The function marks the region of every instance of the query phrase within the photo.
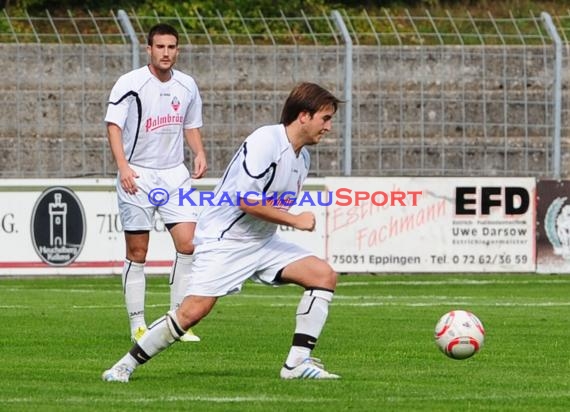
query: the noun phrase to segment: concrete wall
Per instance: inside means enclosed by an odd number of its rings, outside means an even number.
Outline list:
[[[550,173],[553,125],[553,50],[549,47],[383,47],[357,46],[353,59],[353,175],[529,175],[546,176]],[[78,45],[0,44],[0,67],[7,75],[1,86],[0,115],[0,177],[43,177],[102,176],[114,174],[115,169],[107,146],[103,121],[108,94],[116,79],[131,68],[130,46]],[[296,81],[307,80],[319,82],[342,97],[344,50],[338,47],[256,46],[213,46],[183,49],[177,67],[193,75],[199,84],[204,102],[204,130],[212,177],[220,175],[236,146],[255,127],[278,120],[282,102]],[[312,149],[315,173],[320,176],[342,174],[342,117],[339,113],[335,129],[319,147]],[[564,154],[568,146],[566,104],[564,99],[563,128]],[[146,62],[145,52],[141,48],[141,62]]]

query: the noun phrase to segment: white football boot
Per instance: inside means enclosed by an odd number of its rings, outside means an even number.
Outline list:
[[[300,364],[295,367],[290,368],[285,365],[282,368],[280,372],[280,377],[283,379],[339,379],[340,376],[326,371],[318,359],[314,358],[307,358]]]
[[[124,364],[118,364],[120,365],[115,365],[110,369],[103,372],[102,377],[103,381],[110,382],[118,382],[127,383],[133,370]]]

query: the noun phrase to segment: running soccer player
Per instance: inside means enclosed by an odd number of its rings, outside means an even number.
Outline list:
[[[112,88],[105,120],[110,147],[118,168],[116,187],[120,217],[126,244],[126,256],[122,273],[122,283],[129,320],[132,340],[137,342],[147,330],[145,318],[145,297],[146,281],[144,269],[149,243],[149,233],[154,226],[154,214],[158,211],[172,238],[176,253],[169,280],[170,288],[170,309],[175,310],[183,299],[194,251],[193,238],[198,212],[189,205],[178,206],[178,188],[191,188],[191,178],[198,179],[205,174],[207,166],[200,129],[202,125],[202,103],[198,88],[193,78],[173,68],[179,52],[177,31],[168,24],[158,24],[149,29],[147,50],[150,64],[122,75]],[[194,154],[192,177],[184,163],[184,138]],[[183,341],[200,341],[198,337],[189,330],[179,338]],[[154,190],[160,190],[160,198],[149,196]],[[169,197],[169,202],[161,203]]]
[[[195,325],[211,311],[218,298],[240,291],[244,282],[250,279],[270,285],[293,283],[305,288],[296,311],[296,325],[290,350],[280,371],[280,377],[284,379],[337,379],[338,375],[326,371],[323,365],[311,355],[328,316],[328,309],[336,287],[337,275],[329,264],[296,244],[281,239],[276,233],[277,225],[286,225],[302,231],[313,231],[315,227],[315,215],[307,210],[296,215],[288,211],[291,201],[283,195],[289,193],[298,194],[308,173],[310,161],[307,145],[315,145],[331,130],[332,120],[340,101],[328,91],[313,83],[301,83],[292,90],[284,105],[280,123],[261,127],[248,136],[235,154],[216,188],[213,203],[221,205],[205,208],[197,222],[194,261],[185,299],[177,310],[172,310],[149,326],[148,332],[116,363],[102,374],[103,381],[128,382],[133,370],[143,364],[184,336],[186,330]],[[234,205],[216,201],[229,195],[231,199],[240,198]]]

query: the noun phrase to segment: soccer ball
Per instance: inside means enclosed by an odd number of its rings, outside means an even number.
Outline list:
[[[436,325],[434,337],[438,348],[447,356],[453,359],[465,359],[470,357],[477,353],[483,345],[484,341],[485,331],[482,323],[473,313],[462,310],[455,310],[447,313],[440,318]]]

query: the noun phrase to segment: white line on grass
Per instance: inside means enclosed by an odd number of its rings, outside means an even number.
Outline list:
[[[552,302],[530,303],[504,302],[485,303],[475,299],[471,301],[442,301],[434,302],[414,303],[392,302],[373,302],[355,303],[345,302],[337,303],[336,306],[359,307],[393,306],[412,307],[428,307],[446,305],[456,306],[469,305],[473,305],[489,307],[566,307],[570,306],[570,302]],[[291,303],[291,304],[284,303],[282,304],[270,304],[269,307],[294,307],[298,305]],[[241,305],[234,305],[237,306],[245,306],[245,304]]]
[[[269,402],[273,403],[277,402],[298,403],[321,403],[324,401],[333,401],[335,400],[293,397],[245,396],[228,397],[208,396],[203,396],[199,395],[195,396],[175,396],[137,397],[123,399],[125,403],[132,404],[132,403],[139,404],[162,403],[169,402],[198,402],[221,403],[240,403],[263,402]],[[67,404],[92,404],[97,402],[108,403],[110,400],[76,397],[71,397],[59,400]],[[32,398],[3,398],[2,403],[21,404],[36,402],[36,400]]]
[[[412,280],[384,280],[380,278],[382,280],[372,281],[344,281],[340,280],[337,287],[352,286],[387,285],[408,285],[413,286],[436,285],[491,285],[495,284],[500,285],[542,284],[570,284],[570,278],[566,279],[541,279],[523,280],[519,279],[513,280],[495,280],[465,279],[433,280],[420,281]]]
[[[557,302],[550,301],[542,302],[513,302],[509,301],[503,302],[485,302],[475,298],[467,298],[464,300],[460,300],[455,297],[442,297],[436,301],[418,302],[377,301],[378,297],[374,301],[368,302],[361,302],[335,301],[334,306],[359,307],[386,307],[390,306],[413,307],[428,307],[446,305],[458,306],[465,305],[473,305],[489,307],[570,307],[570,302],[565,301]],[[123,308],[123,305],[73,305],[72,308],[79,310],[102,310]],[[298,297],[290,303],[270,303],[268,307],[294,307],[298,306]],[[237,302],[226,303],[226,306],[239,307],[252,305],[248,302]],[[7,309],[25,309],[32,308],[32,306],[0,306],[0,308]],[[153,304],[146,307],[161,308],[166,308],[169,304]],[[355,299],[362,300],[360,297]]]
[[[549,392],[540,391],[536,391],[525,389],[525,391],[516,394],[504,393],[481,394],[469,392],[465,395],[457,395],[437,393],[432,396],[416,396],[412,395],[400,396],[389,396],[386,398],[386,402],[398,404],[402,402],[409,403],[412,398],[418,402],[429,400],[441,400],[443,397],[448,403],[451,401],[480,401],[499,400],[512,401],[528,399],[570,399],[568,392],[558,390]],[[554,406],[552,409],[543,409],[546,410],[555,410]],[[523,411],[528,409],[522,408]]]
[[[133,397],[122,397],[121,401],[130,404],[144,404],[178,402],[236,403],[264,402],[271,403],[279,402],[296,403],[313,403],[336,402],[339,400],[332,398],[320,398],[261,396],[239,396],[231,397],[225,396],[181,395],[179,396]],[[474,401],[495,400],[504,400],[541,399],[568,399],[570,396],[567,392],[557,390],[547,393],[540,391],[528,391],[514,394],[506,393],[481,394],[473,393],[469,393],[465,395],[456,395],[446,394],[445,399],[449,401],[452,400],[461,401],[470,400]],[[58,398],[60,402],[67,404],[89,404],[114,402],[117,400],[99,399],[91,397],[75,397]],[[410,401],[410,399],[414,399],[418,401],[435,400],[441,399],[441,395],[436,394],[432,396],[420,396],[408,395],[404,397],[400,396],[390,396],[385,399],[386,402],[391,404]],[[3,398],[1,403],[10,404],[25,404],[37,402],[37,399],[30,397],[16,397],[12,398]],[[366,397],[360,400],[368,400]]]
[[[502,279],[482,279],[466,278],[464,275],[460,274],[449,274],[450,279],[426,280],[414,280],[414,275],[411,274],[409,279],[401,280],[390,280],[392,276],[389,274],[377,276],[375,275],[345,275],[339,277],[338,287],[347,286],[402,285],[418,286],[431,285],[491,285],[495,284],[500,285],[547,284],[570,284],[570,276],[565,274],[552,276],[548,275],[536,275],[534,278],[531,274],[528,279],[524,279],[518,278],[510,280],[511,274],[506,273]],[[252,282],[246,282],[247,287],[262,288],[266,288],[266,285]],[[153,288],[170,290],[168,284],[161,283],[153,285]],[[294,285],[284,285],[280,287],[297,287]],[[446,273],[441,273],[436,276],[444,276]],[[367,280],[371,278],[375,280]],[[485,277],[485,274],[480,275]]]
[[[414,286],[439,285],[516,285],[541,284],[570,284],[570,277],[562,279],[532,279],[528,280],[518,279],[492,279],[488,280],[482,279],[461,279],[461,274],[456,278],[441,280],[389,280],[389,274],[386,277],[378,278],[374,281],[361,281],[343,280],[347,277],[341,277],[338,284],[338,288],[358,286],[391,286],[395,285]],[[95,287],[83,288],[44,288],[39,287],[14,287],[3,289],[3,291],[12,292],[41,290],[42,292],[65,293],[107,293],[116,294],[118,289],[99,289]],[[154,285],[153,288],[160,289],[164,289],[164,291],[156,291],[148,290],[147,295],[161,295],[169,292],[169,285]],[[247,282],[247,287],[262,288],[266,288],[266,286],[251,282]],[[295,285],[284,285],[281,287],[295,287]],[[504,277],[508,278],[509,274]],[[241,294],[238,296],[245,296]],[[272,296],[267,297],[272,298]]]
[[[124,305],[72,305],[73,310],[74,309],[109,309],[124,308]],[[169,307],[170,305],[166,303],[164,304],[145,304],[146,309],[147,308],[154,308]]]
[[[3,289],[3,291],[17,292],[26,291],[41,291],[45,292],[68,293],[112,293],[114,294],[118,291],[114,290],[97,289],[85,288],[71,288],[67,289],[55,288],[43,288],[40,286],[36,287],[15,287]],[[119,286],[119,291],[121,290]]]
[[[121,292],[121,288],[113,289],[114,290],[108,289],[96,289],[86,288],[88,289],[76,288],[65,289],[57,288],[43,288],[39,287],[35,288],[25,287],[14,287],[10,288],[2,289],[2,292],[28,292],[37,291],[57,293],[63,293],[68,294],[72,293],[83,294],[116,294]],[[157,291],[147,290],[146,293],[148,295],[162,295],[170,293],[168,288],[163,291]]]

